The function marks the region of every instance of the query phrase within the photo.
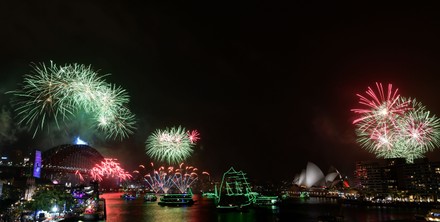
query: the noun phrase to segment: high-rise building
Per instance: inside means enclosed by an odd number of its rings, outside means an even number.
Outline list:
[[[383,162],[375,161],[360,161],[356,163],[355,178],[357,188],[366,192],[370,192],[379,195],[384,194],[403,193],[408,196],[414,196],[415,199],[437,199],[437,197],[440,193],[440,162],[429,162],[427,158],[414,160],[414,163],[406,163],[405,159],[397,158],[392,159],[387,159]]]
[[[382,167],[380,163],[375,161],[360,161],[356,163],[355,174],[355,187],[362,190],[375,193],[384,193],[384,187],[382,175]]]

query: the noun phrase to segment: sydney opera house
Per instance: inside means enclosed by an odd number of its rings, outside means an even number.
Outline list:
[[[340,185],[349,186],[344,181],[341,175],[337,169],[333,167],[330,168],[327,174],[324,174],[322,170],[315,164],[311,162],[308,162],[306,167],[301,173],[296,175],[293,182],[296,185],[302,188],[308,189],[315,188],[333,188],[336,186]]]

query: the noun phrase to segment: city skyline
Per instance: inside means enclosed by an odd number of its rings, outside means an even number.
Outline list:
[[[440,17],[427,8],[417,7],[410,9],[375,8],[366,13],[356,11],[356,5],[342,7],[328,3],[318,5],[294,3],[235,5],[207,3],[149,3],[145,5],[141,1],[132,3],[109,3],[105,5],[90,2],[74,3],[3,3],[0,12],[5,18],[0,23],[3,28],[2,43],[3,56],[0,67],[2,75],[0,105],[7,110],[10,98],[5,92],[17,89],[24,76],[32,70],[29,64],[54,62],[61,65],[75,63],[90,65],[102,75],[110,82],[127,90],[130,100],[128,105],[137,118],[137,131],[126,140],[105,140],[83,128],[80,121],[62,134],[49,136],[40,133],[34,140],[31,133],[2,131],[0,145],[1,150],[26,147],[46,150],[61,144],[72,142],[76,136],[82,137],[105,156],[118,158],[129,169],[152,161],[145,153],[145,140],[157,129],[179,126],[200,131],[200,140],[188,162],[202,169],[220,175],[232,166],[249,174],[249,178],[278,179],[292,179],[309,161],[317,164],[324,172],[332,166],[345,175],[352,176],[355,161],[374,160],[374,156],[357,144],[353,123],[355,116],[350,110],[357,107],[358,99],[356,94],[361,94],[376,83],[391,84],[404,96],[417,98],[436,116],[440,115],[438,82],[436,77],[440,70],[438,62],[440,45],[437,40],[440,32],[437,28]],[[431,161],[440,160],[440,151],[436,149],[426,154]],[[5,121],[1,129],[10,129]]]

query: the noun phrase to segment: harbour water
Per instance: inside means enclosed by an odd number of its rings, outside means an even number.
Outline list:
[[[108,222],[137,222],[150,221],[173,222],[203,222],[207,221],[230,222],[279,221],[292,221],[307,222],[318,221],[321,216],[338,216],[344,221],[380,222],[385,221],[416,221],[415,215],[425,215],[429,209],[413,208],[403,208],[370,206],[349,206],[338,204],[336,200],[325,198],[312,198],[305,200],[300,199],[276,206],[249,209],[247,212],[217,212],[213,199],[202,198],[199,194],[194,196],[196,202],[194,205],[186,207],[174,207],[160,206],[155,202],[144,202],[142,198],[133,200],[125,200],[120,197],[121,193],[108,193],[100,196],[106,199],[107,219]]]

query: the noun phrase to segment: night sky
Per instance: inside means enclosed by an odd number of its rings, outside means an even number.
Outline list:
[[[356,160],[374,160],[374,156],[356,144],[353,122],[354,116],[350,109],[358,107],[356,93],[363,93],[376,82],[391,83],[398,88],[402,96],[418,98],[433,114],[440,115],[440,16],[428,6],[397,7],[393,6],[314,4],[300,2],[263,4],[255,3],[196,2],[182,1],[162,3],[90,1],[43,1],[23,3],[0,2],[0,71],[1,75],[0,100],[3,111],[9,108],[9,95],[3,93],[16,89],[25,74],[31,71],[30,63],[47,63],[51,60],[58,64],[75,63],[90,65],[101,74],[111,74],[106,80],[127,89],[131,99],[129,106],[138,119],[136,134],[123,141],[97,141],[91,145],[107,156],[118,158],[127,169],[135,169],[138,164],[146,164],[151,161],[144,153],[145,140],[155,129],[180,125],[200,132],[201,139],[188,163],[219,176],[231,166],[247,172],[250,178],[259,179],[290,180],[305,167],[308,161],[315,162],[325,173],[332,165],[351,178]],[[45,150],[60,144],[70,143],[73,138],[48,141],[43,134],[34,139],[24,132],[11,133],[7,122],[1,120],[0,149],[4,151],[27,147]],[[440,160],[440,149],[427,154],[431,160]]]

